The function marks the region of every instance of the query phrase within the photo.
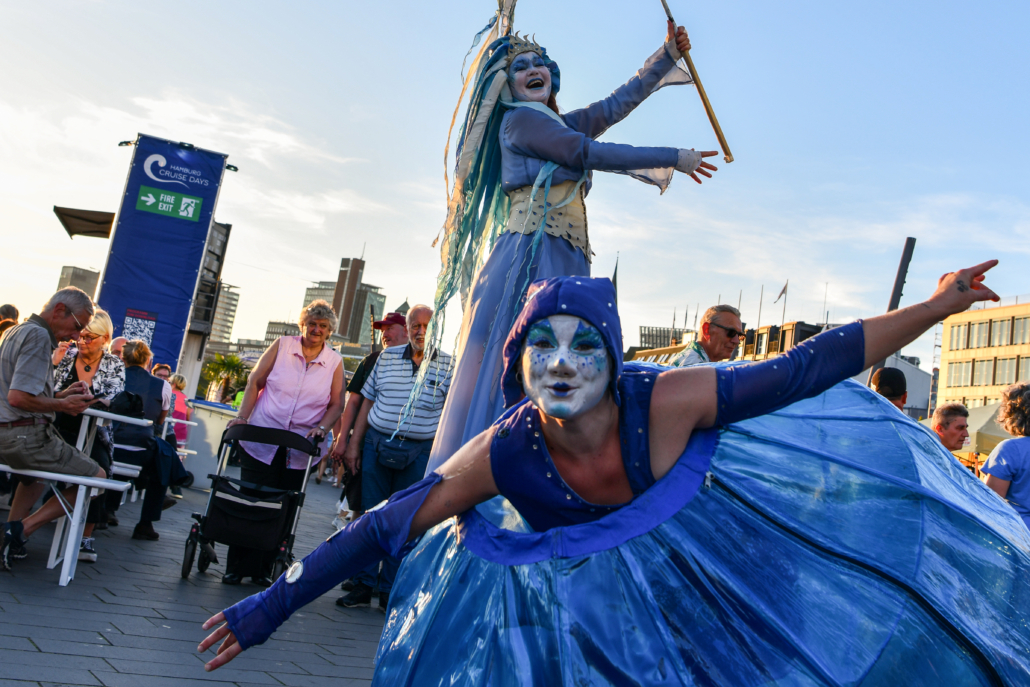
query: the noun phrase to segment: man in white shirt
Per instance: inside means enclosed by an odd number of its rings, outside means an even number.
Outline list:
[[[425,355],[425,336],[433,311],[425,305],[417,305],[407,312],[408,345],[387,348],[381,352],[360,394],[367,400],[361,406],[352,436],[344,454],[344,460],[352,470],[360,469],[362,476],[362,506],[369,509],[422,479],[425,473],[429,457],[451,381],[453,367],[451,355],[438,351],[434,352],[429,362],[422,390],[409,412],[405,411]],[[382,573],[377,575],[378,564],[356,575],[351,592],[337,600],[339,606],[352,607],[370,604],[374,586],[379,585],[379,609],[385,609],[389,593],[399,562],[391,558],[383,560]]]

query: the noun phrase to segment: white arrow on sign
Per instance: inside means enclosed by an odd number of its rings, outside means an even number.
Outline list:
[[[148,193],[148,195],[140,197],[146,204],[148,206],[152,205],[156,200],[152,194]]]

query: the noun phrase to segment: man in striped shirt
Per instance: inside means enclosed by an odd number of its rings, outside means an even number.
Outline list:
[[[381,352],[361,392],[366,401],[362,405],[343,459],[347,464],[362,471],[362,505],[371,508],[423,478],[451,381],[452,356],[438,351],[433,353],[428,366],[424,386],[409,413],[404,412],[424,358],[426,330],[433,311],[425,305],[417,305],[407,312],[408,345],[389,348]],[[399,561],[388,557],[383,561],[381,574],[378,565],[363,571],[354,578],[355,584],[349,593],[336,601],[339,606],[352,607],[370,604],[374,586],[379,585],[379,608],[385,610]]]

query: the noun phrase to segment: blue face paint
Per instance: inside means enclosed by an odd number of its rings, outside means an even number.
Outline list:
[[[582,319],[570,316],[556,315],[532,324],[527,334],[522,359],[523,382],[526,395],[547,415],[560,418],[573,417],[594,407],[604,397],[610,378],[610,366],[603,338],[597,329]]]
[[[514,98],[524,102],[542,102],[546,103],[550,96],[552,85],[552,74],[541,55],[530,52],[517,55],[508,68],[508,82]]]

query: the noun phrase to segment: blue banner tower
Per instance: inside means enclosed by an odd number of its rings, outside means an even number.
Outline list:
[[[109,252],[97,295],[97,303],[112,316],[115,336],[145,340],[154,353],[154,361],[177,367],[187,334],[226,163],[227,155],[197,148],[192,145],[139,134],[111,237]]]

